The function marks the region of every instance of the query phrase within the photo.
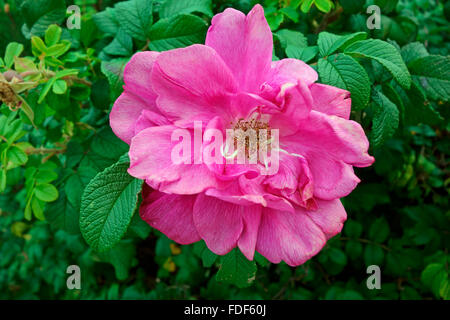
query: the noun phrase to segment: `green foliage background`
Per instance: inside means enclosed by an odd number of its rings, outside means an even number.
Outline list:
[[[0,107],[0,299],[352,299],[449,299],[448,263],[449,233],[449,154],[450,40],[450,3],[434,0],[263,0],[132,0],[123,2],[108,0],[0,0],[0,70],[15,96]],[[270,264],[260,255],[251,263],[236,249],[224,257],[217,257],[208,250],[203,242],[187,246],[179,246],[145,224],[136,212],[136,198],[125,199],[129,206],[121,209],[120,225],[115,225],[116,234],[106,242],[100,239],[98,227],[86,220],[92,214],[87,207],[106,219],[111,212],[99,210],[109,203],[95,203],[95,190],[108,190],[110,178],[124,182],[115,191],[119,197],[126,187],[137,195],[142,184],[125,175],[127,146],[113,135],[108,124],[108,115],[112,104],[122,91],[122,71],[131,55],[140,50],[162,51],[203,42],[211,17],[230,6],[247,13],[255,3],[261,3],[274,35],[274,60],[289,57],[304,60],[318,71],[321,82],[344,88],[352,92],[352,118],[362,124],[371,142],[371,152],[377,160],[373,166],[356,171],[362,182],[352,194],[343,200],[348,216],[343,232],[329,241],[317,256],[298,268]],[[75,264],[82,268],[82,290],[68,290],[66,268]],[[379,264],[382,274],[382,290],[368,290],[366,267]],[[368,30],[366,7],[373,3],[381,8],[381,29]],[[81,7],[81,29],[68,29],[65,22],[73,18],[66,10],[71,3]],[[10,80],[14,74],[21,74],[23,81],[13,84]]]

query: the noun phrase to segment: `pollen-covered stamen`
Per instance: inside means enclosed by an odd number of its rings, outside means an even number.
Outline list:
[[[237,150],[239,149],[239,144],[243,142],[243,146],[245,149],[245,155],[248,159],[252,157],[257,155],[258,150],[263,151],[261,150],[267,151],[268,145],[270,145],[271,138],[270,127],[268,123],[254,118],[247,120],[240,118],[235,124],[231,123],[234,133],[234,149]]]

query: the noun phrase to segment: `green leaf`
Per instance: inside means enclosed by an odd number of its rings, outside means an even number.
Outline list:
[[[7,168],[10,169],[23,165],[28,161],[28,157],[26,153],[23,150],[16,146],[11,146],[11,147],[7,149],[6,156],[8,160],[10,163]]]
[[[212,0],[186,0],[182,1],[176,0],[165,0],[161,5],[159,9],[159,14],[160,18],[166,18],[180,14],[187,14],[195,12],[199,12],[211,17],[213,16],[212,7]]]
[[[370,39],[368,40],[358,41],[346,48],[344,52],[355,57],[361,57],[373,59],[382,64],[392,75],[401,86],[405,88],[409,88],[411,84],[411,77],[405,64],[398,50],[392,45],[379,39]]]
[[[105,9],[107,10],[96,13],[93,17],[93,19],[99,30],[104,33],[108,35],[114,35],[118,32],[120,25],[116,17],[116,10],[112,8],[107,8]]]
[[[328,251],[329,256],[330,260],[336,264],[341,266],[345,266],[347,263],[347,258],[343,251],[339,249],[335,248],[330,248]]]
[[[58,25],[54,24],[53,24],[46,30],[45,35],[45,41],[46,45],[50,47],[51,46],[56,45],[60,40],[62,32],[62,30]]]
[[[37,184],[35,188],[35,196],[39,199],[45,202],[50,202],[55,201],[58,197],[58,191],[54,186],[50,184],[45,183],[43,184]]]
[[[112,248],[122,237],[125,233],[128,227],[137,204],[137,196],[143,182],[132,177],[127,172],[130,163],[119,163],[111,166],[95,176],[89,183],[84,191],[82,199],[80,215],[80,228],[84,238],[91,247],[98,251],[103,251]]]
[[[71,47],[71,43],[67,40],[63,40],[62,42],[51,46],[46,49],[46,56],[50,57],[54,57],[56,58],[61,56],[67,52],[70,48]]]
[[[433,263],[428,265],[423,271],[421,275],[421,280],[427,287],[431,289],[435,296],[439,298],[441,297],[447,300],[449,299],[449,275],[445,265],[438,263]]]
[[[31,202],[31,207],[34,214],[37,219],[41,220],[45,220],[44,212],[45,202],[42,201],[37,199],[38,198],[34,197],[33,198]]]
[[[440,99],[447,102],[450,98],[450,56],[428,55],[417,59],[411,62],[409,66],[415,82],[423,87],[428,97],[435,100]]]
[[[45,213],[46,218],[53,228],[57,229],[55,230],[61,229],[71,234],[80,234],[79,219],[79,208],[74,207],[69,201],[65,193],[64,189],[60,190],[58,199],[47,206]]]
[[[152,11],[153,5],[153,0],[131,0],[129,1],[121,2],[115,5],[116,13],[116,18],[119,22],[121,27],[132,37],[143,41],[147,40],[149,31],[153,21]]]
[[[423,44],[419,42],[415,42],[407,44],[403,48],[402,46],[401,53],[402,57],[406,64],[407,66],[411,62],[419,58],[421,58],[429,55],[427,50]]]
[[[101,70],[108,80],[111,90],[111,99],[114,100],[118,97],[123,90],[122,86],[123,84],[123,73],[125,66],[130,59],[120,58],[119,59],[115,59],[108,61],[102,61],[101,66]]]
[[[236,248],[230,252],[226,255],[221,257],[220,262],[220,266],[216,276],[216,280],[220,282],[232,283],[240,288],[249,287],[254,280],[256,275],[257,269],[255,261],[250,261]]]
[[[4,62],[7,68],[9,68],[13,65],[14,61],[14,57],[18,57],[23,52],[24,46],[21,44],[16,42],[12,42],[7,45],[5,52],[4,61]]]
[[[314,0],[304,0],[302,3],[301,7],[300,7],[302,12],[304,13],[308,13],[311,7],[314,2]]]
[[[274,34],[279,38],[282,48],[286,48],[290,46],[301,48],[304,48],[308,46],[307,38],[300,32],[286,29],[281,29]]]
[[[335,55],[330,56],[326,59],[318,59],[318,72],[322,83],[338,87],[350,91],[352,100],[352,105],[354,109],[362,109],[366,107],[370,97],[370,80],[365,70],[356,60],[349,56],[340,53]]]
[[[173,17],[159,20],[157,23],[153,25],[150,31],[150,37],[152,40],[150,43],[150,49],[157,51],[162,51],[184,47],[197,43],[203,43],[207,29],[207,25],[205,21],[198,17],[193,15],[178,15]]]
[[[396,105],[387,98],[384,94],[379,91],[374,90],[373,99],[376,107],[374,115],[371,136],[371,140],[374,148],[381,146],[386,140],[393,136],[397,129],[399,125],[399,111]]]
[[[315,0],[314,2],[316,7],[321,11],[327,13],[332,9],[333,5],[333,3],[329,0]]]
[[[135,258],[136,251],[135,246],[131,243],[127,241],[122,241],[114,247],[106,251],[97,253],[101,260],[112,264],[115,270],[116,275],[117,279],[122,280],[126,280],[129,274],[129,270],[135,263]]]
[[[368,244],[365,248],[364,253],[364,261],[366,265],[366,266],[375,265],[382,265],[384,258],[384,253],[382,248],[376,245],[372,244]]]
[[[369,229],[369,233],[368,234],[370,239],[378,243],[382,243],[387,240],[388,236],[389,236],[390,230],[389,225],[385,218],[377,218],[371,225]]]
[[[32,53],[37,57],[41,56],[41,54],[46,53],[47,49],[47,48],[42,39],[36,36],[33,36],[31,39],[32,49]]]
[[[353,220],[349,220],[345,223],[344,228],[344,234],[348,236],[349,237],[356,239],[360,237],[361,236],[363,227],[362,226],[360,222]]]
[[[301,60],[305,62],[308,62],[313,59],[317,55],[318,51],[318,47],[316,46],[302,48],[294,46],[288,46],[286,49],[286,54],[288,58],[292,58]]]
[[[318,44],[320,54],[324,57],[329,55],[335,52],[340,49],[344,49],[351,44],[357,41],[360,41],[366,39],[367,35],[365,32],[359,32],[347,35],[342,36],[333,34],[328,32],[321,32],[319,35],[317,44]]]
[[[112,42],[107,46],[104,48],[104,52],[108,54],[108,55],[123,56],[131,56],[133,51],[133,42],[131,36],[126,32],[125,32],[123,28],[120,28]]]
[[[420,89],[417,85],[413,82],[410,89],[406,90],[401,87],[397,84],[393,82],[393,88],[398,94],[401,99],[402,103],[404,107],[404,113],[402,118],[405,125],[414,125],[422,123],[427,124],[433,125],[438,123],[443,120],[439,113],[435,110],[433,108],[430,103],[426,101],[424,93]]]
[[[59,79],[55,81],[52,87],[54,93],[57,94],[64,94],[67,90],[67,84],[65,80]]]

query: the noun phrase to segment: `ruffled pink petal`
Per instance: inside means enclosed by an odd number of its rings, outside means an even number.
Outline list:
[[[149,197],[144,197],[143,201],[140,207],[140,214],[141,218],[154,228],[162,232],[169,238],[181,244],[188,244],[196,242],[201,239],[195,227],[193,220],[193,208],[196,196],[167,194],[153,191],[160,194],[155,201]]]
[[[308,86],[314,83],[318,79],[318,75],[316,71],[311,67],[307,64],[302,61],[296,59],[292,59],[288,58],[277,61],[271,62],[271,69],[269,73],[268,78],[265,84],[267,90],[271,88],[278,93],[279,90],[284,84],[289,83],[296,84],[300,80]]]
[[[215,116],[219,115],[223,118],[230,118],[229,101],[229,96],[236,93],[238,85],[233,75],[220,57],[212,48],[202,45],[193,45],[189,47],[162,52],[157,58],[152,74],[152,86],[158,96],[157,105],[171,121],[180,121],[185,125],[197,120],[205,122],[205,124]]]
[[[306,155],[313,178],[314,186],[314,196],[321,199],[331,200],[347,196],[349,194],[355,189],[360,180],[354,173],[352,166],[343,162],[344,161],[335,160],[322,153],[315,152],[311,152]]]
[[[326,236],[318,225],[314,223],[303,208],[298,207],[294,213],[265,208],[262,212],[261,220],[259,228],[256,250],[273,263],[277,263],[284,261],[291,266],[297,266],[302,264],[319,252],[326,242]]]
[[[228,202],[222,201],[214,197],[209,197],[202,193],[198,195],[194,205],[193,215],[194,223],[198,232],[210,250],[219,255],[223,255],[227,253],[235,247],[242,233],[244,225],[242,216],[249,211],[259,210],[259,206],[245,206],[233,204]]]
[[[288,83],[282,86],[279,93],[276,98],[276,100],[279,104],[280,108],[277,112],[273,114],[269,122],[272,128],[278,128],[280,137],[292,135],[298,131],[301,121],[308,117],[312,108],[313,99],[310,90],[304,81],[299,80],[297,84]]]
[[[153,66],[156,59],[160,53],[152,51],[147,51],[143,52],[139,52],[133,55],[129,62],[127,64],[124,70],[124,74],[125,90],[133,93],[138,96],[147,101],[155,101],[156,95],[152,88],[151,81],[151,75]]]
[[[315,83],[310,87],[313,100],[313,110],[315,110],[326,114],[338,116],[348,120],[350,116],[351,106],[350,92],[339,88],[327,85]]]
[[[119,138],[129,144],[132,138],[135,134],[135,125],[143,110],[147,110],[153,112],[156,117],[165,118],[161,113],[156,106],[156,95],[152,89],[151,80],[151,76],[152,70],[155,60],[159,53],[153,52],[140,52],[135,54],[127,64],[124,70],[124,74],[125,90],[115,102],[110,114],[110,124],[113,131]]]
[[[164,116],[156,112],[145,109],[144,109],[136,121],[135,126],[135,135],[141,131],[149,127],[156,126],[168,125],[171,123]]]
[[[153,107],[137,96],[126,91],[124,91],[115,102],[112,109],[110,113],[110,125],[114,133],[122,140],[128,144],[130,144],[131,140],[135,133],[135,125],[138,118],[140,117],[142,110],[149,109]]]
[[[303,154],[309,151],[316,152],[330,158],[343,161],[348,164],[359,167],[364,167],[369,166],[374,162],[374,158],[368,154],[369,143],[364,131],[359,123],[339,117],[318,112],[313,110],[310,114],[310,117],[300,123],[299,129],[293,136],[287,137],[282,141],[288,150],[293,150],[292,152]]]
[[[219,187],[220,183],[208,169],[204,164],[195,164],[194,159],[194,151],[191,152],[191,159],[190,164],[175,164],[172,160],[172,151],[179,141],[171,141],[173,131],[179,128],[172,126],[160,126],[158,127],[150,127],[138,133],[132,140],[129,153],[130,161],[130,167],[127,172],[133,176],[140,179],[145,179],[147,183],[155,189],[166,193],[187,194],[195,194],[201,192],[207,188],[214,187]],[[192,140],[194,135],[192,132],[190,136]],[[190,146],[194,146],[193,140]]]
[[[319,200],[317,201],[318,209],[314,211],[305,211],[315,224],[319,226],[325,234],[328,239],[336,235],[342,231],[343,225],[347,218],[345,210],[340,200],[337,199],[329,201]]]
[[[253,260],[257,241],[259,227],[261,216],[261,210],[262,209],[258,210],[256,208],[251,210],[247,210],[243,217],[243,224],[244,224],[242,233],[238,241],[238,246],[241,251],[246,257],[249,260]]]
[[[255,5],[246,17],[242,12],[230,8],[213,17],[206,39],[206,45],[215,49],[219,54],[236,77],[242,91],[257,93],[261,84],[263,83],[270,68],[272,58],[273,42],[272,34],[269,26],[264,16],[264,11],[261,5]]]

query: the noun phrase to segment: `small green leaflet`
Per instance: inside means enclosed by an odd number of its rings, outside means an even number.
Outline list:
[[[85,189],[82,197],[80,217],[80,227],[82,234],[89,245],[97,251],[103,251],[112,248],[124,235],[131,221],[137,202],[137,197],[143,182],[132,177],[127,172],[130,163],[125,162],[119,162],[107,168],[95,176],[90,182]]]

